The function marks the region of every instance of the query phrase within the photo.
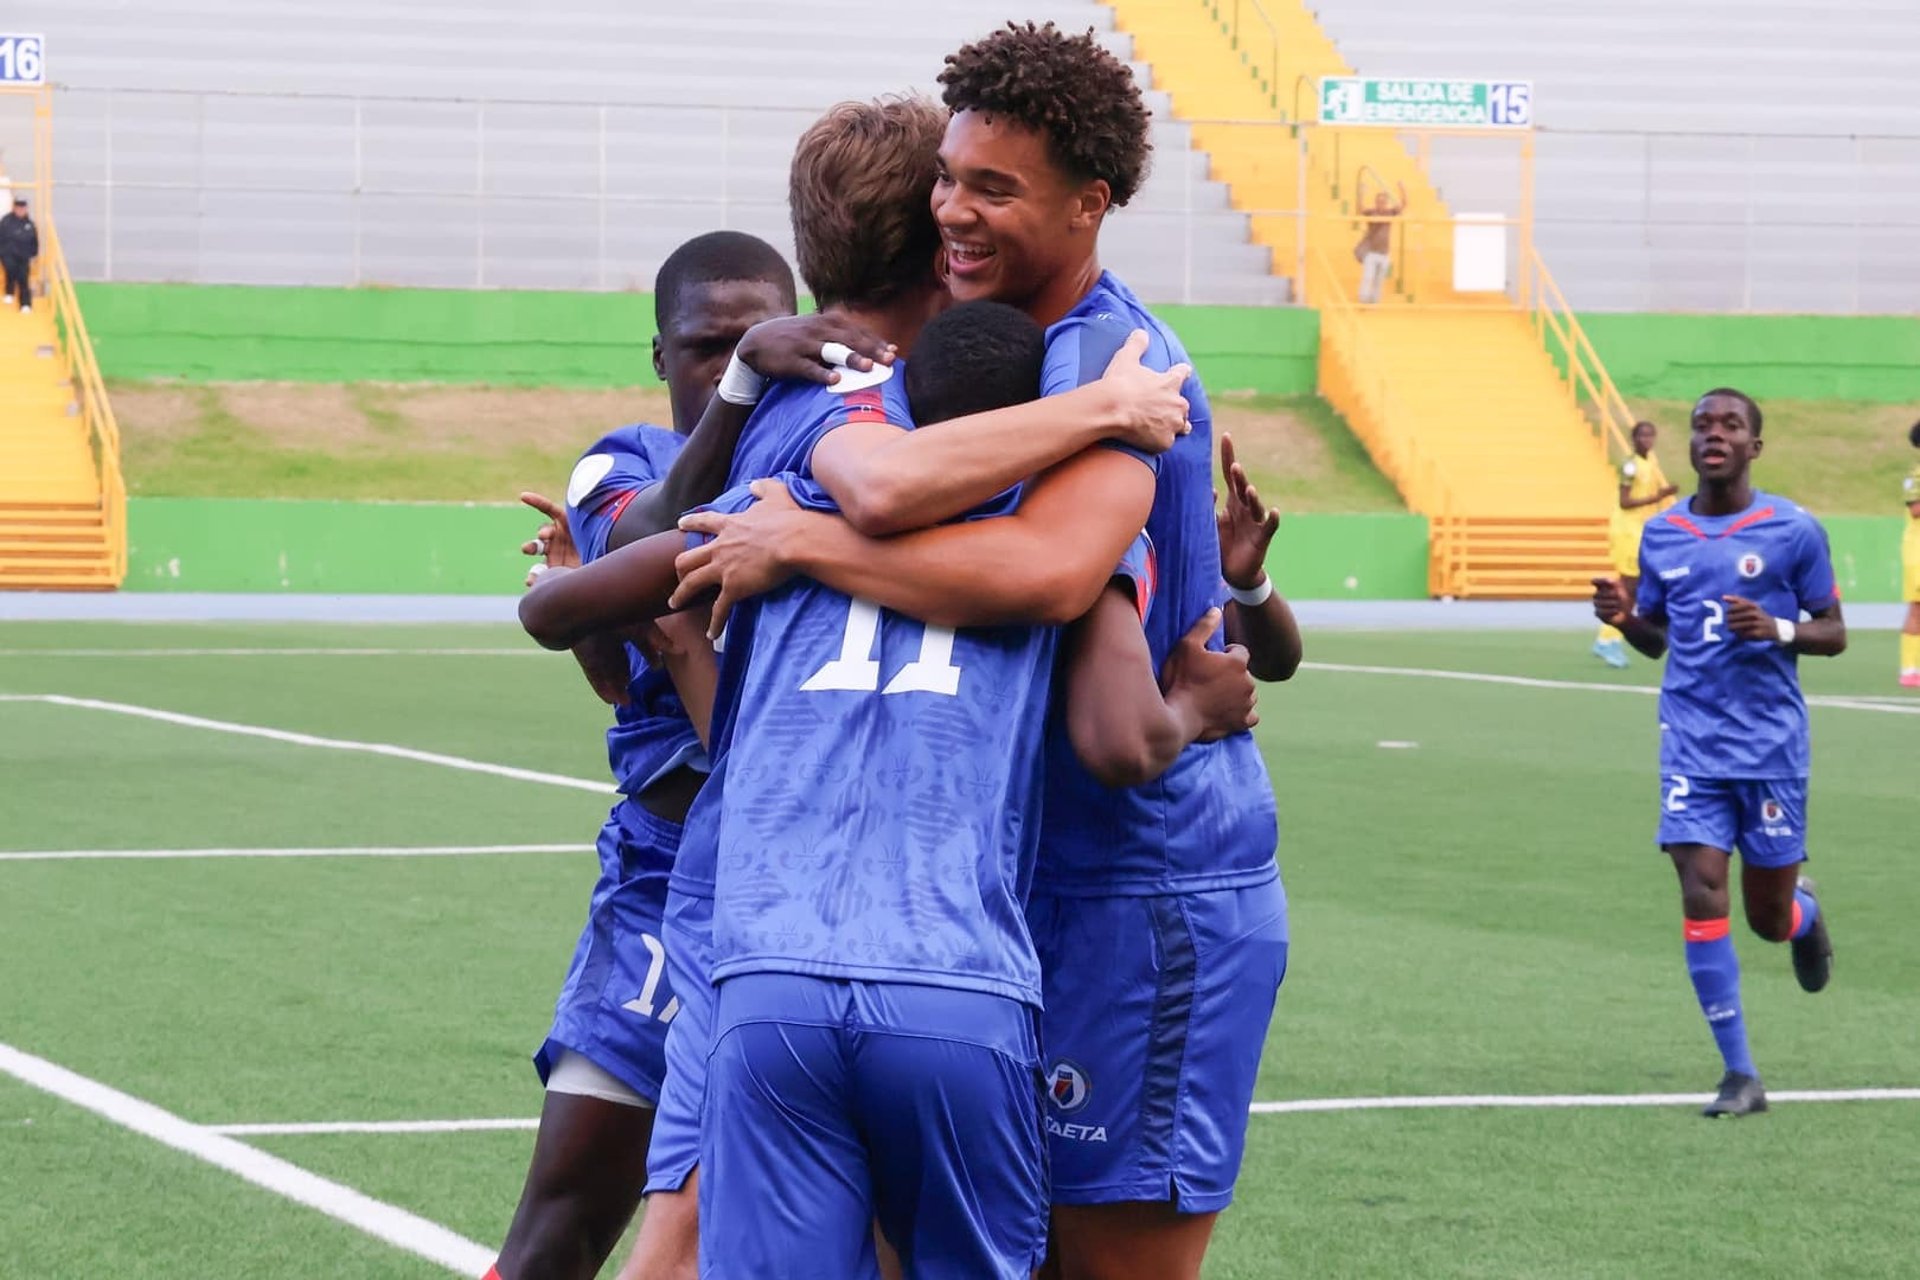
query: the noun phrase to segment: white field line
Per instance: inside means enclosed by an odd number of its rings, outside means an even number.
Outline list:
[[[1528,688],[1658,696],[1658,687],[1560,680],[1440,669],[1410,668],[1315,662],[1303,662],[1302,669],[1349,674],[1380,675],[1502,685]],[[1808,705],[1842,709],[1920,715],[1920,699],[1880,699],[1871,695],[1859,696],[1814,695],[1806,698]]]
[[[376,755],[471,772],[610,795],[615,789],[608,783],[412,749],[391,744],[331,738],[212,719],[124,703],[52,694],[0,695],[0,701],[29,702],[114,713],[171,724],[281,742],[296,745]]]
[[[228,848],[127,850],[0,851],[0,862],[11,861],[222,859],[227,858],[266,858],[384,857],[388,858],[571,853],[592,852],[593,846],[575,843],[477,846],[391,846],[279,848]]]
[[[0,1043],[0,1070],[28,1085],[84,1109],[115,1124],[232,1173],[250,1183],[322,1213],[386,1243],[469,1277],[482,1274],[495,1261],[495,1251],[430,1221],[318,1175],[41,1058]]]
[[[1383,1110],[1596,1108],[1691,1106],[1703,1105],[1712,1100],[1712,1094],[1670,1093],[1662,1094],[1516,1095],[1451,1095],[1309,1099],[1252,1103],[1249,1111],[1254,1114],[1278,1114]],[[1920,1101],[1920,1088],[1864,1088],[1839,1090],[1785,1090],[1768,1092],[1769,1102],[1794,1103],[1823,1103],[1883,1101]]]
[[[287,656],[304,657],[387,657],[410,656],[437,657],[524,657],[545,656],[547,651],[533,647],[403,648],[337,648],[238,647],[234,648],[190,648],[0,649],[0,656],[46,658],[106,658],[129,657],[152,658],[247,657]]]
[[[1673,1093],[1663,1094],[1530,1095],[1451,1095],[1330,1098],[1253,1102],[1249,1114],[1258,1115],[1396,1110],[1626,1108],[1705,1105],[1712,1094]],[[343,1134],[400,1135],[537,1130],[538,1118],[496,1118],[457,1120],[239,1123],[207,1126],[207,1132],[235,1136],[298,1136]],[[1920,1088],[1864,1088],[1840,1090],[1785,1090],[1768,1092],[1770,1103],[1822,1103],[1896,1101],[1920,1101]]]
[[[448,1120],[230,1124],[207,1126],[209,1132],[237,1137],[246,1136],[357,1134],[393,1135],[538,1130],[538,1118],[501,1118],[495,1119]]]

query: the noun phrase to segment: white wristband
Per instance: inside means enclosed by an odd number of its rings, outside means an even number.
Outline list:
[[[736,351],[732,355],[716,391],[717,396],[729,403],[742,406],[754,406],[761,397],[767,383],[766,379],[743,362]]]
[[[1263,575],[1261,583],[1255,588],[1248,590],[1242,590],[1227,584],[1227,591],[1232,600],[1245,607],[1257,607],[1262,605],[1275,593],[1271,578]]]
[[[1784,618],[1776,618],[1775,620],[1778,643],[1783,646],[1791,646],[1796,638],[1797,628],[1795,623]]]

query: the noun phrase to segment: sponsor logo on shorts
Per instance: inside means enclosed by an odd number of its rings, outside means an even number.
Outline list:
[[[1765,562],[1762,557],[1757,554],[1750,552],[1740,557],[1737,563],[1737,568],[1741,577],[1747,579],[1757,578],[1765,569]]]
[[[1084,1107],[1090,1098],[1091,1086],[1087,1073],[1075,1063],[1065,1059],[1056,1059],[1050,1069],[1046,1079],[1047,1096],[1055,1108],[1064,1113],[1072,1113]]]
[[[1045,1121],[1046,1131],[1052,1136],[1074,1141],[1104,1143],[1109,1141],[1106,1126],[1074,1124],[1064,1124],[1056,1120],[1051,1116],[1046,1116]]]

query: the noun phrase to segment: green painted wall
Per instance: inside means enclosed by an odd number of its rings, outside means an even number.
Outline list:
[[[1873,516],[1828,516],[1821,519],[1828,531],[1836,578],[1844,600],[1851,602],[1874,603],[1895,602],[1901,600],[1901,542],[1909,519],[1897,515],[1889,517]]]
[[[518,506],[258,500],[137,498],[129,500],[130,564],[126,590],[145,591],[466,594],[512,594],[520,591],[528,563],[518,549],[536,521]],[[1276,580],[1286,593],[1305,599],[1421,598],[1426,594],[1427,531],[1423,517],[1401,515],[1296,515],[1283,518],[1273,550]]]
[[[1834,399],[1889,403],[1920,401],[1920,317],[1723,316],[1662,314],[1588,314],[1580,318],[1603,361],[1624,395],[1689,401],[1713,386],[1733,385],[1760,399]]]
[[[627,386],[652,382],[648,344],[654,332],[651,294],[375,289],[337,289],[94,283],[80,286],[82,304],[104,372],[109,378],[201,381],[458,382],[504,385]],[[1319,314],[1303,309],[1168,306],[1157,310],[1179,332],[1213,389],[1310,394],[1316,385]]]

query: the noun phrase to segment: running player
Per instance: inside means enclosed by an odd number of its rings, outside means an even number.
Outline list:
[[[1249,734],[1185,747],[1163,779],[1123,791],[1102,786],[1059,733],[1051,735],[1041,846],[1030,915],[1045,974],[1056,1258],[1067,1277],[1194,1277],[1239,1168],[1254,1080],[1287,954],[1285,900],[1274,859],[1277,830],[1270,780]],[[1176,337],[1097,261],[1097,235],[1105,216],[1137,190],[1146,168],[1148,116],[1131,73],[1093,40],[1030,24],[1011,26],[951,56],[942,80],[951,111],[934,198],[954,296],[1011,301],[1049,329],[1045,392],[1065,393],[1098,373],[1136,328],[1149,332],[1148,363],[1166,368],[1185,358]],[[686,589],[724,586],[715,610],[794,571],[916,617],[962,625],[1021,617],[1090,515],[1107,511],[1139,476],[1121,469],[1074,476],[1071,502],[1043,515],[1031,501],[1010,519],[875,540],[860,533],[895,531],[754,508],[719,525],[721,536],[687,568]],[[1217,603],[1222,574],[1212,499],[1209,415],[1205,393],[1193,378],[1184,387],[1193,429],[1160,460],[1147,529],[1157,552],[1159,601],[1145,627],[1152,663],[1164,665],[1185,633]],[[889,518],[951,505],[967,470],[957,457],[944,472],[889,486]],[[993,571],[979,572],[970,553],[990,546]]]
[[[1631,599],[1637,590],[1640,542],[1644,526],[1678,493],[1678,486],[1669,483],[1653,450],[1657,439],[1657,426],[1643,419],[1632,430],[1633,455],[1620,466],[1618,505],[1611,518],[1610,541],[1614,572],[1621,578],[1623,592]],[[1629,665],[1625,642],[1618,630],[1602,623],[1591,651],[1611,667],[1623,669]]]
[[[1903,500],[1910,519],[1902,539],[1902,595],[1908,606],[1900,643],[1900,685],[1906,688],[1920,688],[1920,463],[1916,463],[1903,482]],[[1910,444],[1920,450],[1920,422],[1915,422],[1909,433]]]
[[[664,1036],[675,1005],[662,975],[661,919],[669,873],[688,806],[704,777],[705,756],[674,685],[632,645],[594,639],[576,651],[594,686],[618,704],[607,738],[610,764],[621,795],[597,839],[600,867],[585,925],[556,1004],[553,1025],[533,1059],[547,1090],[531,1165],[494,1272],[504,1280],[595,1276],[638,1206],[649,1139],[664,1072]],[[659,483],[703,410],[736,344],[751,325],[795,311],[794,275],[770,244],[739,232],[716,232],[689,240],[665,260],[655,281],[654,371],[667,384],[675,429],[640,424],[617,428],[589,449],[572,472],[565,511],[539,500],[553,522],[529,549],[548,555],[564,538],[588,561],[603,555],[636,495]]]
[[[1707,1117],[1738,1116],[1767,1110],[1767,1098],[1748,1046],[1741,1003],[1739,967],[1730,934],[1728,877],[1731,853],[1740,852],[1746,922],[1765,941],[1790,943],[1795,976],[1805,991],[1820,992],[1831,977],[1832,947],[1812,882],[1798,873],[1805,858],[1809,757],[1808,717],[1797,674],[1797,655],[1833,656],[1845,651],[1847,637],[1824,528],[1790,500],[1752,489],[1749,468],[1763,448],[1761,409],[1744,393],[1722,387],[1704,394],[1693,410],[1690,456],[1700,482],[1695,495],[1646,527],[1637,602],[1613,579],[1595,579],[1594,611],[1650,659],[1669,655],[1660,701],[1663,806],[1658,839],[1678,871],[1682,897],[1686,961],[1700,1004],[1723,1057],[1725,1074]]]

